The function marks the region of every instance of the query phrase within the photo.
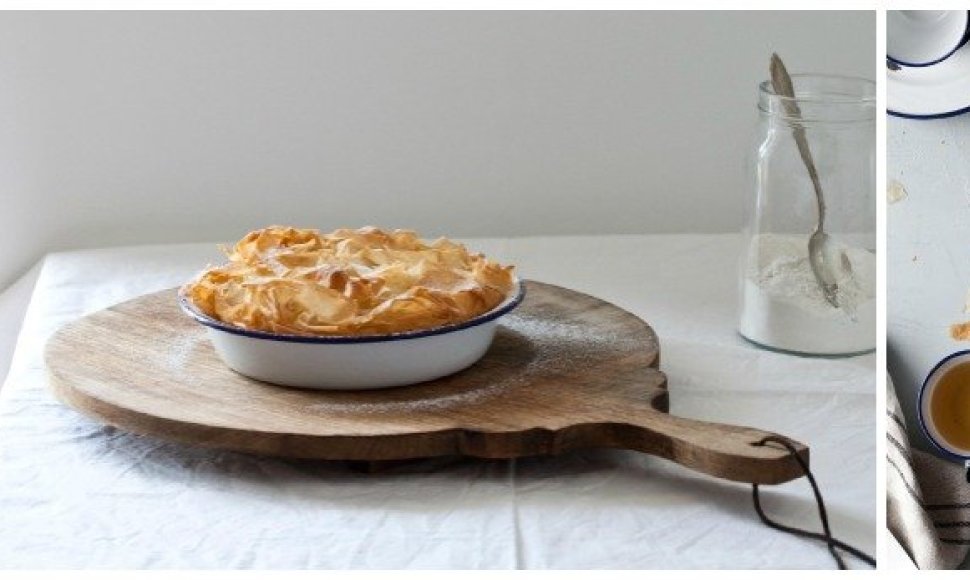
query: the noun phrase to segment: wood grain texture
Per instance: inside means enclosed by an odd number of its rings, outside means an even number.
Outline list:
[[[527,299],[515,312],[503,318],[492,346],[480,363],[455,375],[419,385],[374,391],[323,391],[286,388],[248,379],[226,368],[211,347],[204,328],[178,310],[174,289],[143,296],[85,317],[63,327],[49,340],[45,354],[51,387],[61,401],[102,422],[140,434],[191,444],[282,457],[377,461],[453,455],[500,458],[563,453],[573,449],[597,447],[631,449],[663,457],[714,476],[743,482],[776,484],[802,476],[798,464],[781,449],[752,445],[770,433],[749,428],[702,422],[668,415],[667,377],[659,370],[659,345],[655,333],[643,320],[607,302],[565,288],[529,281]],[[808,448],[795,442],[801,456],[808,461]]]

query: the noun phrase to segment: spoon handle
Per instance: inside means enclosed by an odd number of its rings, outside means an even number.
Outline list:
[[[773,89],[778,94],[787,98],[782,100],[782,104],[788,116],[794,119],[796,123],[792,130],[796,144],[803,162],[806,167],[812,182],[817,199],[818,215],[816,231],[822,231],[824,227],[825,215],[825,202],[817,171],[805,134],[804,128],[800,123],[802,118],[800,109],[794,99],[795,95],[792,81],[786,68],[778,55],[773,52],[770,64],[770,71]]]

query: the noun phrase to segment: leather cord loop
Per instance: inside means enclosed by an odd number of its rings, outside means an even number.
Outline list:
[[[876,560],[860,550],[833,537],[823,499],[820,490],[814,477],[804,460],[798,455],[797,451],[789,441],[777,436],[768,436],[754,445],[763,446],[769,443],[774,443],[784,447],[799,464],[812,487],[817,504],[820,518],[822,525],[823,533],[813,532],[784,525],[771,520],[765,513],[760,503],[759,490],[758,484],[753,484],[753,498],[755,509],[763,523],[772,528],[798,536],[824,541],[840,569],[847,569],[844,559],[838,550],[844,551],[874,567],[876,566]]]

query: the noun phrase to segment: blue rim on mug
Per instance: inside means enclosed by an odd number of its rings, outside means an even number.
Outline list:
[[[887,61],[891,62],[900,66],[914,68],[926,67],[935,65],[949,58],[970,40],[970,11],[967,11],[967,19],[964,26],[964,32],[961,38],[954,47],[942,56],[934,60],[926,62],[921,62],[917,63],[904,61],[893,57],[887,52],[886,57]]]
[[[919,391],[917,403],[917,415],[921,430],[934,447],[946,457],[964,462],[965,467],[970,468],[970,449],[966,455],[959,454],[945,447],[933,434],[927,423],[927,419],[924,413],[924,400],[926,395],[927,387],[940,369],[950,361],[959,357],[967,357],[970,362],[970,350],[962,350],[950,354],[938,362],[929,372],[923,382]],[[967,472],[968,482],[970,482],[970,471]]]
[[[905,113],[892,110],[887,108],[887,114],[895,117],[916,120],[933,120],[944,119],[965,114],[970,112],[970,105],[956,110],[939,113],[921,114]]]

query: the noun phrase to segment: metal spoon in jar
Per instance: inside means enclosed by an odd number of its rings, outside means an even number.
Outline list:
[[[812,270],[826,300],[834,307],[840,308],[839,291],[839,280],[848,280],[851,275],[851,265],[845,254],[836,250],[835,243],[824,231],[824,225],[826,208],[823,194],[818,175],[806,137],[804,128],[800,123],[802,118],[800,110],[794,99],[795,95],[792,81],[783,63],[777,54],[773,54],[770,63],[770,72],[773,89],[776,94],[787,98],[781,100],[786,114],[796,122],[792,131],[801,158],[807,169],[815,191],[818,211],[817,225],[809,240],[808,255]]]

